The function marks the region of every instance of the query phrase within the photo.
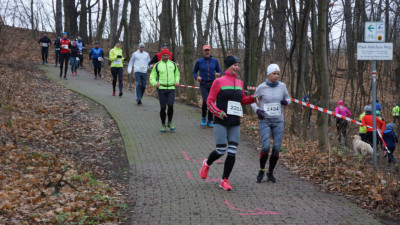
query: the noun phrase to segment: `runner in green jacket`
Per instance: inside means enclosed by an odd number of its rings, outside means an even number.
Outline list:
[[[393,123],[397,123],[396,122],[398,119],[400,122],[399,118],[400,114],[400,108],[399,103],[396,103],[396,105],[393,109],[392,111],[393,115]]]
[[[113,77],[112,84],[113,88],[113,92],[112,95],[115,96],[115,92],[117,79],[118,76],[119,89],[120,93],[119,92],[119,96],[123,95],[122,91],[123,87],[123,83],[122,79],[123,75],[123,63],[124,59],[123,57],[122,50],[120,47],[120,43],[121,42],[117,41],[114,48],[110,50],[109,55],[109,59],[112,63],[111,64],[111,72]]]

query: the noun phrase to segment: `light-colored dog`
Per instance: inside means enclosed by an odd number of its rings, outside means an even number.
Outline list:
[[[372,155],[373,153],[373,148],[367,143],[361,140],[361,137],[358,135],[354,135],[352,141],[354,150],[356,154],[368,155]]]

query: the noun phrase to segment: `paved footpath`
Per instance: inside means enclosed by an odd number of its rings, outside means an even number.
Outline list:
[[[214,148],[213,130],[209,128],[205,129],[199,126],[201,110],[181,104],[175,104],[174,122],[176,127],[176,132],[160,133],[159,104],[156,98],[145,96],[143,100],[143,105],[137,106],[132,92],[126,89],[122,97],[113,97],[111,84],[103,80],[94,80],[93,75],[86,71],[78,70],[79,75],[75,77],[69,76],[67,81],[59,79],[59,69],[51,65],[40,67],[45,71],[47,76],[57,83],[80,93],[96,101],[105,107],[116,121],[123,137],[129,161],[133,176],[130,181],[130,195],[136,201],[131,214],[131,224],[364,224],[380,224],[377,220],[343,197],[333,194],[321,192],[319,187],[303,180],[291,173],[281,165],[277,165],[276,174],[278,182],[274,184],[265,182],[258,184],[254,181],[258,171],[258,153],[252,148],[248,138],[242,136],[235,165],[230,180],[233,190],[228,192],[218,188],[218,179],[222,176],[223,168],[223,163],[214,163],[210,169],[209,178],[204,181],[198,177],[202,159],[207,157]]]

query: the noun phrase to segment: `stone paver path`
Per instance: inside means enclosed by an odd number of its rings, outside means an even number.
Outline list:
[[[198,177],[202,159],[207,157],[214,148],[213,129],[204,129],[199,126],[201,110],[181,104],[175,104],[174,124],[177,128],[175,132],[160,133],[159,104],[156,98],[145,96],[143,100],[143,105],[136,105],[133,93],[126,89],[122,97],[113,97],[111,84],[103,80],[94,80],[93,75],[86,71],[78,70],[79,75],[75,77],[69,76],[67,81],[59,79],[59,69],[51,65],[41,67],[51,79],[57,83],[80,93],[96,101],[105,107],[116,121],[122,134],[133,175],[130,181],[130,192],[135,202],[135,206],[131,210],[132,224],[364,224],[380,224],[374,218],[343,197],[333,194],[321,192],[319,187],[303,180],[278,164],[276,171],[278,182],[274,184],[265,182],[258,184],[254,181],[258,171],[258,153],[252,148],[252,144],[242,135],[235,166],[230,179],[233,190],[228,192],[218,188],[218,179],[222,176],[223,168],[223,163],[214,163],[210,169],[209,178],[204,181]]]

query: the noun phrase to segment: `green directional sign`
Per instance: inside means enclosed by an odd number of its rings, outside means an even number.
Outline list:
[[[383,22],[365,22],[364,41],[367,42],[385,42],[385,23]]]

